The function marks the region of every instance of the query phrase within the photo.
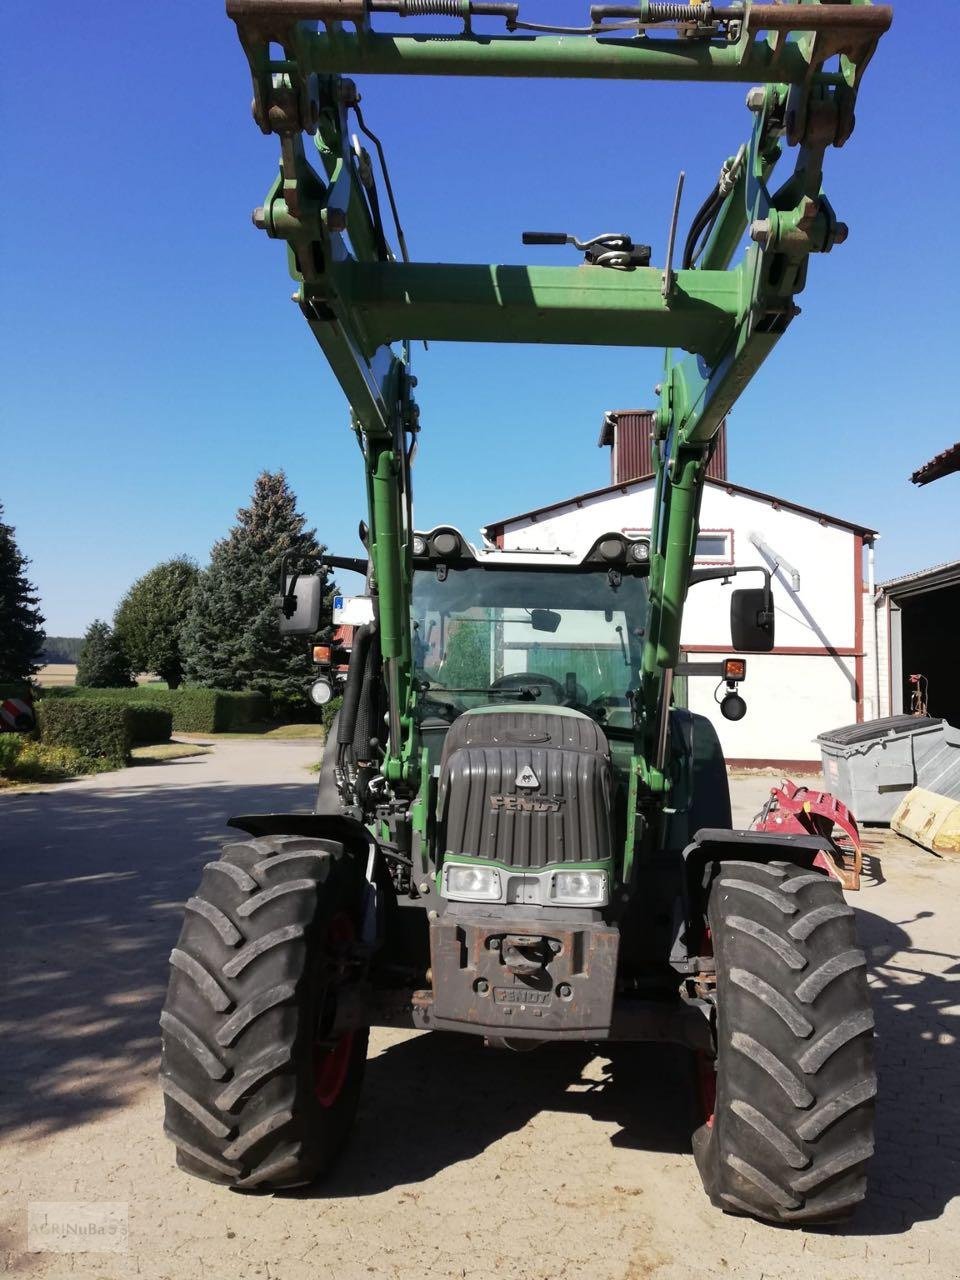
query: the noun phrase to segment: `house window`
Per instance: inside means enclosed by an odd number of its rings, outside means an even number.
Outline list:
[[[695,560],[696,564],[732,565],[734,561],[733,530],[701,530],[697,537]],[[621,530],[628,538],[650,537],[650,529],[625,528]]]
[[[733,536],[731,530],[703,530],[698,534],[696,548],[695,559],[696,563],[733,564]]]

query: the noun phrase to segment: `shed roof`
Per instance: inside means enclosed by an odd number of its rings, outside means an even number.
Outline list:
[[[638,486],[649,484],[653,477],[646,477],[638,480],[598,488],[492,522],[482,529],[484,536],[493,541],[509,525],[526,520],[534,520],[567,507],[576,506],[587,500],[620,493],[627,493]],[[722,481],[707,477],[704,482],[711,487],[769,502],[772,506],[809,516],[834,526],[851,530],[870,541],[878,535],[876,530],[823,512],[768,493],[736,484],[728,480]]]
[[[960,470],[960,440],[953,445],[936,456],[913,473],[910,478],[913,483],[921,486]]]
[[[885,594],[894,598],[925,593],[926,591],[939,589],[960,583],[960,560],[941,564],[925,569],[912,572],[879,584],[879,589]]]

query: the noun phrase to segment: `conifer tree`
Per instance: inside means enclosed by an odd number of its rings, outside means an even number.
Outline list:
[[[213,546],[209,567],[201,572],[182,636],[187,681],[228,690],[257,689],[269,695],[276,704],[303,705],[311,673],[304,637],[280,637],[279,611],[274,601],[278,593],[281,555],[293,550],[310,559],[296,566],[306,573],[317,569],[323,550],[298,507],[283,471],[258,475],[250,506],[239,510],[234,528]],[[328,609],[334,584],[327,583],[326,601]]]
[[[76,681],[77,687],[90,688],[106,688],[129,687],[133,685],[130,663],[123,651],[114,633],[106,622],[98,619],[92,623],[85,634],[84,641],[78,660]]]
[[[43,617],[38,606],[39,598],[35,588],[28,580],[26,572],[29,562],[21,553],[16,542],[14,528],[3,521],[3,507],[0,503],[0,682],[15,682],[28,680],[37,670],[44,641]]]

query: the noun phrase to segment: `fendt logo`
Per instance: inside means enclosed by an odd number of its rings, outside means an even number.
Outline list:
[[[558,813],[563,803],[563,796],[554,796],[546,797],[527,795],[511,795],[495,794],[490,797],[492,809],[496,811],[527,813]]]
[[[515,785],[519,788],[530,789],[534,789],[539,788],[540,782],[536,774],[530,766],[526,764],[517,777]]]
[[[549,1005],[551,1001],[551,992],[524,987],[494,987],[494,999],[497,1004],[536,1005]]]

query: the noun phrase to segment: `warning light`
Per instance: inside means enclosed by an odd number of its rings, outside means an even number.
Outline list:
[[[331,646],[325,645],[315,645],[313,648],[313,662],[316,664],[328,664],[331,662],[332,654]]]
[[[746,675],[746,659],[731,659],[724,660],[723,667],[723,677],[726,681],[733,682],[744,680]]]

